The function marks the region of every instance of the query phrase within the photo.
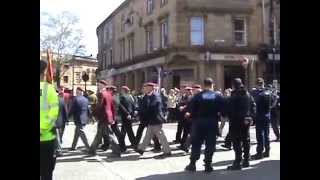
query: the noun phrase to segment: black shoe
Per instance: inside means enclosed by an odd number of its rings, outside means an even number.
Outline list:
[[[233,165],[227,167],[227,170],[241,170],[242,169],[240,165],[238,163],[237,165],[233,164]]]
[[[115,153],[113,151],[109,157],[114,158],[121,158],[121,153]]]
[[[269,151],[267,151],[263,153],[263,157],[269,157],[270,155]]]
[[[188,171],[192,171],[192,172],[196,171],[196,167],[195,164],[190,164],[184,168],[186,169],[184,170]]]
[[[213,169],[211,165],[205,165],[205,169],[204,172],[208,172],[209,173],[213,171]]]
[[[225,144],[221,145],[221,146],[229,150],[231,150],[231,148],[232,150],[231,145],[226,145]]]
[[[86,153],[91,156],[95,156],[96,154],[96,152],[92,150],[90,150]]]
[[[258,153],[254,155],[253,154],[252,159],[256,160],[263,159],[263,157],[262,153]]]
[[[171,142],[177,144],[181,142],[177,140],[174,140],[175,141]]]
[[[143,155],[144,153],[144,151],[139,149],[135,149],[135,152],[140,153],[138,154]]]
[[[102,145],[102,147],[101,145],[99,149],[103,150],[104,151],[108,150],[109,147],[106,145]]]
[[[161,152],[161,148],[154,148],[150,151],[157,153],[157,152]]]
[[[75,151],[77,149],[72,147],[67,150],[71,151]]]
[[[242,167],[246,168],[249,167],[249,161],[247,160],[243,160],[242,165]]]
[[[171,152],[169,153],[164,153],[156,157],[158,159],[164,159],[162,158],[170,157],[172,155]]]
[[[63,154],[61,151],[57,151],[56,153],[56,157],[60,157],[64,155]]]

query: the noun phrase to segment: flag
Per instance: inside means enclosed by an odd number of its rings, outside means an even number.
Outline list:
[[[48,65],[46,77],[47,82],[51,83],[52,85],[53,81],[53,75],[52,60],[52,54],[50,49],[47,49],[47,57]]]

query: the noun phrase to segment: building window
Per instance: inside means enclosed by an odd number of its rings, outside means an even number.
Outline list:
[[[63,82],[66,83],[68,83],[68,76],[64,76],[63,78]]]
[[[91,83],[92,85],[96,85],[96,77],[94,73],[92,73],[91,76]]]
[[[110,61],[110,65],[113,65],[113,52],[111,48],[109,51]]]
[[[204,22],[203,17],[192,17],[190,21],[190,26],[191,32],[190,30],[191,38],[191,45],[203,45],[204,43]]]
[[[121,17],[121,32],[124,32],[125,30],[125,18],[123,14]]]
[[[134,55],[134,35],[131,35],[128,39],[128,43],[129,55],[129,59],[132,60]]]
[[[161,4],[160,7],[163,7],[166,3],[167,5],[168,0],[161,0]]]
[[[165,19],[161,24],[161,48],[166,48],[168,45],[168,19]]]
[[[104,69],[107,69],[108,64],[107,63],[107,52],[105,52],[104,57]]]
[[[86,71],[88,75],[90,74],[90,70],[89,67]]]
[[[103,37],[103,43],[106,43],[107,42],[108,30],[105,26],[104,31],[104,37],[103,35],[104,39]]]
[[[76,84],[80,84],[81,82],[81,73],[80,72],[76,72],[75,75],[76,80],[75,78]]]
[[[154,4],[153,0],[147,0],[147,14],[151,14],[153,10],[154,6]]]
[[[153,35],[152,28],[148,27],[150,28],[147,28],[146,33],[146,47],[147,53],[151,53],[153,49]]]
[[[120,42],[120,62],[124,62],[125,60],[125,39],[122,39]]]
[[[247,45],[246,30],[246,25],[245,18],[236,18],[233,20],[234,30],[234,41],[236,46],[245,46]]]

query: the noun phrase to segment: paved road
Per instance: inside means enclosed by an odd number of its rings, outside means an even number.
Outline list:
[[[84,147],[80,139],[78,143],[79,147],[77,151],[70,152],[66,152],[63,157],[58,158],[54,175],[54,180],[143,180],[172,180],[181,179],[186,180],[197,179],[210,180],[214,179],[225,180],[276,180],[280,179],[280,142],[271,142],[271,157],[261,160],[251,161],[251,166],[241,171],[225,171],[226,167],[231,164],[234,157],[234,151],[226,151],[220,146],[223,138],[218,139],[217,151],[214,155],[213,160],[213,168],[216,170],[210,174],[203,173],[203,155],[197,163],[197,172],[193,173],[189,172],[184,172],[184,168],[189,162],[189,155],[177,149],[177,145],[171,145],[173,156],[165,159],[158,159],[154,157],[162,153],[154,153],[150,151],[146,152],[142,157],[131,149],[120,158],[114,158],[110,157],[111,151],[102,152],[98,152],[97,156],[92,157],[88,157],[80,150]],[[69,148],[73,137],[74,125],[68,125],[65,130],[65,134],[63,138],[63,148]],[[164,129],[168,139],[171,143],[174,139],[176,130],[176,123],[164,124]],[[96,125],[88,125],[85,129],[89,142],[92,142],[96,131]],[[252,144],[251,149],[251,154],[255,154],[256,142],[254,127],[252,127],[250,131],[251,140]],[[276,139],[271,129],[271,140]],[[227,124],[223,133],[224,138],[226,134]],[[126,141],[129,144],[128,138]],[[136,125],[134,129],[136,132]]]

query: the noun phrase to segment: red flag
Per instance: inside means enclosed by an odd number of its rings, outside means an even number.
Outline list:
[[[53,75],[52,60],[52,55],[51,50],[47,49],[47,55],[48,65],[46,77],[47,82],[51,83],[52,85],[53,81]]]

